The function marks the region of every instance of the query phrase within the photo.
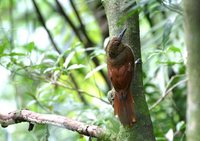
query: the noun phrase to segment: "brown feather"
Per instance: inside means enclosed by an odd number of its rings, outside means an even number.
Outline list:
[[[116,94],[115,98],[114,99],[114,114],[117,115],[118,115],[119,119],[122,124],[126,126],[126,125],[131,126],[135,121],[136,123],[136,120],[134,110],[134,103],[133,98],[130,92],[130,90],[129,90],[125,97],[124,97],[120,95],[125,95],[122,93],[126,93],[128,91],[121,91],[117,93]]]

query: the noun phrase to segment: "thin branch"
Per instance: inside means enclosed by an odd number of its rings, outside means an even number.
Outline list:
[[[87,105],[88,105],[88,103],[84,97],[79,90],[78,84],[76,82],[74,76],[70,73],[69,75],[71,79],[72,83],[73,83],[75,88],[78,93],[79,97],[84,104]]]
[[[188,79],[183,79],[185,80],[182,80],[178,82],[168,89],[165,90],[165,92],[162,97],[155,102],[149,109],[150,110],[152,110],[154,108],[167,97],[174,88],[181,84],[186,82],[187,80]]]
[[[35,95],[31,93],[28,93],[28,95],[34,99],[39,106],[40,107],[42,107],[40,108],[49,113],[52,113],[51,109],[50,111],[48,107],[47,109],[47,106],[41,103]]]
[[[66,85],[64,85],[64,84],[57,81],[53,81],[55,82],[50,82],[53,84],[66,88],[66,89],[75,90],[81,93],[86,95],[97,99],[107,104],[111,104],[109,102],[104,100],[89,93],[85,91],[74,88],[69,87]]]
[[[6,127],[10,125],[19,123],[24,122],[28,122],[31,124],[43,124],[52,125],[70,130],[75,131],[81,134],[92,137],[101,138],[101,137],[106,135],[106,133],[104,129],[94,125],[89,125],[82,122],[71,119],[68,118],[63,116],[50,114],[43,114],[37,113],[27,110],[20,110],[12,112],[11,112],[7,114],[1,114],[0,112],[0,123],[2,127]]]
[[[73,0],[70,0],[70,3],[72,7],[74,10],[76,16],[80,24],[81,29],[88,42],[91,42],[89,43],[93,44],[89,37],[88,36],[86,31],[85,26],[82,21],[78,11],[75,5]]]
[[[36,11],[38,18],[42,25],[45,29],[47,33],[54,48],[60,55],[61,53],[61,52],[57,46],[53,39],[53,37],[51,33],[47,27],[45,23],[45,21],[40,11],[36,2],[34,1],[36,0],[32,0],[32,2]]]
[[[10,15],[10,27],[11,31],[10,42],[11,47],[14,48],[14,29],[13,31],[14,27],[14,22],[13,9],[14,4],[13,0],[8,1],[10,2],[9,17]]]
[[[65,12],[63,8],[58,0],[55,0],[56,4],[58,8],[58,11],[64,18],[70,26],[78,38],[82,43],[84,43],[83,38],[82,40],[81,36],[76,28],[76,27],[69,17]]]
[[[148,7],[148,3],[145,3],[144,8],[144,14],[151,28],[155,27],[154,26],[154,23],[152,18],[150,16],[150,12]],[[153,36],[154,34],[155,36],[155,31],[153,30],[151,30]]]

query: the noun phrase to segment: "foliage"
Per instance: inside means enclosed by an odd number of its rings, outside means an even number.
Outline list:
[[[46,28],[50,31],[51,36],[48,33],[38,16],[32,1],[14,0],[7,1],[3,0],[0,3],[0,10],[1,14],[0,19],[0,70],[2,74],[1,80],[0,95],[1,107],[5,106],[9,108],[0,110],[4,112],[15,109],[30,109],[37,112],[59,114],[82,121],[108,128],[114,135],[120,130],[119,124],[113,115],[113,111],[111,107],[107,102],[106,94],[109,89],[108,82],[103,74],[106,74],[105,55],[103,44],[104,37],[100,23],[97,23],[96,17],[91,5],[101,1],[82,0],[78,0],[74,3],[81,18],[81,22],[78,18],[70,2],[72,1],[60,1],[62,6],[77,30],[75,31],[63,15],[59,10],[56,1],[49,0],[43,1],[35,1],[45,21]],[[185,140],[185,113],[186,97],[185,70],[185,47],[183,35],[182,12],[180,5],[181,1],[155,0],[138,0],[138,5],[133,8],[131,0],[127,5],[129,11],[126,16],[118,23],[122,23],[138,9],[140,14],[140,25],[143,67],[144,86],[147,102],[150,107],[161,98],[164,97],[150,112],[154,127],[155,136],[158,141],[170,140]],[[62,129],[37,125],[33,131],[27,132],[28,124],[22,124],[0,129],[0,137],[4,140],[24,140],[28,138],[31,140],[43,140],[47,138],[50,140],[78,140],[82,141],[87,140],[87,137]],[[49,40],[49,36],[53,37],[53,42]],[[95,58],[99,60],[99,64],[95,63]],[[99,9],[102,7],[100,3]]]

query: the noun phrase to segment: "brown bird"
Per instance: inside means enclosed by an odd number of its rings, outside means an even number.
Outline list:
[[[115,90],[114,103],[114,114],[117,115],[121,123],[125,126],[132,126],[135,121],[136,123],[136,119],[134,111],[134,102],[130,87],[131,82],[134,74],[134,56],[132,51],[130,47],[122,42],[122,39],[126,30],[125,28],[119,35],[118,37],[113,37],[109,42],[106,48],[107,63],[109,80],[110,79]]]

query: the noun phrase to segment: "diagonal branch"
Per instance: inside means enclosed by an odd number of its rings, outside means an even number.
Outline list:
[[[50,114],[42,114],[34,112],[27,110],[19,110],[5,114],[1,114],[0,112],[0,123],[2,127],[6,127],[10,125],[19,123],[24,122],[28,122],[31,124],[44,124],[51,125],[63,128],[70,130],[75,131],[81,134],[92,137],[101,138],[106,135],[105,129],[99,127],[94,125],[89,125],[82,122],[71,119],[68,118],[63,116]]]
[[[154,108],[167,97],[174,88],[181,84],[186,82],[187,80],[188,79],[183,79],[185,80],[182,80],[178,82],[168,89],[166,89],[164,95],[153,104],[149,109],[150,110],[152,110]]]
[[[79,13],[75,5],[73,0],[70,0],[70,3],[72,7],[74,10],[76,16],[80,24],[81,29],[84,35],[88,42],[92,43],[92,42],[88,36],[86,31],[85,26],[82,21]]]
[[[45,21],[39,9],[37,4],[36,4],[35,0],[32,0],[32,2],[37,13],[38,17],[38,18],[40,21],[42,25],[45,29],[53,46],[56,51],[60,54],[61,54],[61,52],[57,46],[53,39],[53,37],[51,33],[47,27],[45,23]]]
[[[56,4],[58,8],[58,11],[64,18],[70,26],[78,38],[83,44],[84,42],[79,32],[76,28],[76,27],[69,17],[65,12],[63,8],[59,2],[58,0],[55,0]]]

